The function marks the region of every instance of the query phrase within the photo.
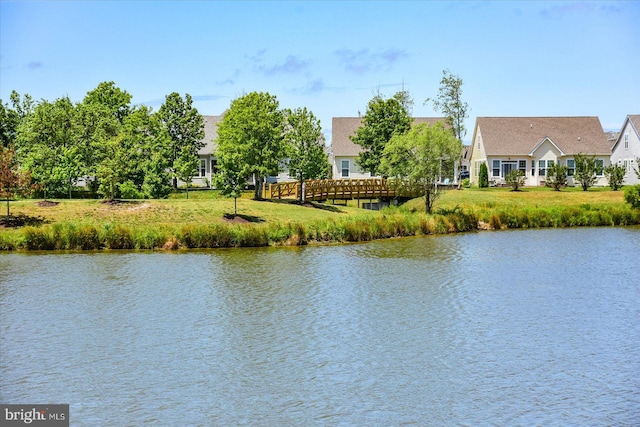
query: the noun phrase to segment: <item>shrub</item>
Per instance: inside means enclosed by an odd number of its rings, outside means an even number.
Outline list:
[[[640,208],[640,184],[625,188],[624,197],[626,202],[630,204],[634,208]]]
[[[488,177],[488,169],[486,163],[481,163],[479,171],[479,180],[478,184],[480,188],[486,188],[489,186]]]
[[[131,180],[125,182],[118,185],[120,192],[122,198],[127,199],[140,199],[144,198],[144,195]]]
[[[610,187],[613,191],[617,191],[622,185],[626,173],[626,169],[623,165],[612,164],[604,168],[604,173],[608,181]]]
[[[518,191],[520,187],[524,185],[525,179],[525,175],[523,171],[518,169],[512,169],[505,177],[505,182],[512,187],[512,191]]]
[[[556,191],[560,191],[560,188],[567,186],[567,178],[568,168],[566,165],[562,165],[555,163],[548,168],[546,176],[546,185],[552,188]]]

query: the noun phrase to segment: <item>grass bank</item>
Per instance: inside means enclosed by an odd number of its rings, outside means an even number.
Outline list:
[[[190,193],[190,199],[176,197],[164,200],[129,201],[118,203],[105,203],[99,200],[58,200],[56,204],[42,204],[32,200],[11,202],[12,214],[30,218],[29,225],[18,228],[0,228],[0,250],[88,250],[111,249],[161,249],[170,250],[194,248],[243,247],[365,241],[383,238],[471,231],[479,229],[635,225],[640,224],[640,212],[624,203],[623,193],[596,188],[586,192],[569,189],[557,193],[549,189],[526,189],[520,192],[493,189],[466,189],[446,192],[437,202],[435,212],[430,215],[425,214],[423,201],[416,199],[398,208],[389,208],[379,212],[359,209],[354,201],[346,205],[320,204],[301,206],[281,201],[252,201],[247,194],[237,202],[239,217],[232,218],[233,200],[219,197],[216,192]]]

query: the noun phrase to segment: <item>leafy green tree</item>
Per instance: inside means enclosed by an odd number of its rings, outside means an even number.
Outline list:
[[[80,176],[82,169],[76,142],[75,107],[67,97],[57,99],[54,103],[44,101],[37,105],[32,113],[25,117],[18,128],[17,139],[17,154],[22,165],[32,173],[32,178],[43,188],[45,200],[48,193],[61,194],[65,192],[70,193],[73,183]]]
[[[33,111],[34,103],[31,97],[26,93],[23,98],[14,90],[10,93],[10,98],[13,108],[0,100],[0,145],[3,147],[14,147],[16,143],[18,127],[25,117],[29,115]]]
[[[626,171],[625,166],[612,164],[604,168],[604,173],[608,181],[610,187],[613,191],[617,191],[622,185]]]
[[[467,103],[462,100],[462,90],[463,80],[458,76],[453,74],[448,70],[443,70],[443,76],[440,83],[440,87],[436,99],[427,98],[424,103],[425,104],[432,102],[435,110],[440,112],[445,115],[446,120],[453,130],[456,138],[461,141],[466,134],[466,129],[464,122],[468,115],[469,108]]]
[[[324,144],[324,139],[319,119],[315,117],[313,113],[305,108],[299,108],[293,111],[286,109],[285,114],[286,125],[284,137],[289,159],[288,166],[290,176],[297,178],[302,191],[304,181],[308,179],[318,179],[325,178],[328,174],[330,166]],[[303,194],[300,190],[300,202],[303,202]]]
[[[553,188],[556,191],[560,191],[561,188],[567,186],[567,178],[568,168],[566,165],[562,165],[558,163],[555,163],[547,169],[546,176],[546,185]]]
[[[379,167],[384,149],[393,136],[406,133],[411,127],[412,119],[407,110],[407,93],[397,93],[393,98],[385,99],[379,94],[369,101],[365,114],[362,118],[362,123],[354,135],[350,137],[353,142],[361,146],[363,150],[358,156],[357,163],[363,171],[370,172],[373,176],[380,175]]]
[[[518,169],[512,169],[505,177],[505,182],[512,187],[512,191],[518,191],[524,185],[525,179],[525,175],[523,171]]]
[[[254,199],[262,200],[263,179],[268,176],[277,174],[281,164],[286,155],[283,133],[284,120],[276,97],[264,92],[251,92],[232,101],[231,105],[218,125],[217,158],[234,159],[229,163],[234,165],[234,177],[241,176],[248,177],[253,176],[255,184]],[[237,162],[241,162],[243,166],[240,170]]]
[[[17,160],[15,156],[15,150],[11,148],[7,148],[0,146],[0,197],[6,199],[7,207],[7,224],[10,224],[10,199],[16,195],[24,195],[29,193],[32,189],[30,182],[30,177],[28,172],[20,171]]]
[[[96,173],[100,184],[97,192],[112,200],[116,199],[118,195],[120,185],[127,181],[127,176],[129,172],[130,158],[132,154],[132,150],[126,145],[124,136],[122,133],[114,137],[110,137],[104,141],[101,145],[104,154],[97,166]]]
[[[105,107],[109,114],[113,115],[120,123],[123,123],[125,118],[130,114],[131,109],[131,105],[130,105],[132,97],[129,93],[117,87],[113,81],[108,82],[102,82],[93,90],[88,92],[83,101],[86,104],[97,104]]]
[[[488,177],[488,171],[487,164],[484,162],[480,164],[479,173],[479,179],[478,186],[481,188],[486,188],[489,186]]]
[[[463,81],[459,76],[452,74],[449,70],[445,69],[440,84],[437,97],[434,99],[427,98],[424,103],[425,105],[431,101],[435,110],[444,114],[446,122],[450,126],[458,140],[462,142],[462,138],[466,135],[466,129],[464,122],[468,115],[469,108],[467,103],[462,100],[462,89]],[[462,150],[456,161],[461,164],[463,155]],[[458,180],[460,180],[461,167],[458,173]]]
[[[202,116],[193,105],[192,97],[186,93],[184,100],[178,93],[174,92],[166,96],[165,101],[160,108],[157,115],[170,138],[169,155],[169,163],[171,170],[174,175],[174,188],[177,188],[177,166],[176,162],[185,148],[190,151],[193,156],[197,156],[198,152],[205,144],[203,140],[204,136],[204,121]]]
[[[223,195],[234,198],[234,215],[237,215],[237,198],[241,196],[242,192],[246,185],[249,168],[247,167],[242,151],[221,150],[217,152],[218,168],[218,172],[214,176],[214,185]]]
[[[432,126],[425,124],[420,124],[414,127],[404,134],[397,134],[393,136],[385,148],[381,159],[380,168],[385,174],[398,180],[403,187],[422,191],[425,197],[426,212],[431,213],[435,200],[441,194],[438,190],[438,183],[442,175],[447,173],[443,169],[443,165],[447,164],[452,165],[451,159],[456,159],[462,147],[460,142],[442,124],[438,123]]]
[[[582,187],[583,191],[587,191],[590,187],[594,185],[597,179],[597,174],[600,172],[598,163],[596,160],[595,156],[589,156],[579,153],[574,156],[575,164],[575,171],[574,178]]]
[[[185,183],[186,193],[187,200],[189,197],[188,189],[192,182],[193,178],[197,172],[197,168],[199,164],[199,160],[197,156],[194,156],[189,147],[183,147],[179,156],[174,163],[175,172],[177,178]]]

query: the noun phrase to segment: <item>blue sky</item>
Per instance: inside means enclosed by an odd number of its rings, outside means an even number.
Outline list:
[[[627,114],[640,114],[640,2],[628,1],[545,2],[329,1],[236,1],[0,1],[0,98],[6,103],[12,90],[52,101],[67,94],[75,102],[103,81],[111,81],[133,95],[133,103],[151,105],[156,111],[168,93],[191,94],[201,115],[219,115],[237,97],[252,91],[265,91],[277,96],[282,108],[308,107],[320,118],[329,143],[332,116],[357,116],[376,92],[389,96],[404,87],[415,98],[414,116],[438,116],[431,104],[423,105],[425,98],[436,96],[444,68],[463,78],[463,98],[470,106],[465,142],[471,141],[476,116],[529,116],[586,115],[599,117],[605,130],[619,130]]]

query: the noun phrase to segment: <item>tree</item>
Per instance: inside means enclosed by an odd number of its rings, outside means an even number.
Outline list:
[[[113,200],[117,197],[120,184],[126,182],[129,170],[131,151],[125,142],[125,138],[122,133],[114,137],[110,137],[104,141],[102,145],[103,153],[102,159],[97,166],[96,173],[100,183],[98,190],[99,193]]]
[[[247,168],[242,155],[240,152],[234,152],[224,151],[219,153],[218,158],[218,172],[214,177],[214,185],[223,195],[234,198],[234,215],[237,215],[237,198],[241,196],[242,192],[246,185],[247,179]]]
[[[568,168],[566,165],[562,165],[558,163],[555,163],[547,169],[546,178],[546,185],[553,188],[556,191],[560,191],[560,188],[567,186],[567,178]]]
[[[254,199],[262,200],[262,191],[263,179],[268,176],[277,174],[286,153],[283,136],[283,115],[279,108],[279,104],[275,96],[261,92],[251,92],[232,101],[231,105],[218,125],[217,158],[232,159],[234,177],[241,176],[248,177],[253,176],[255,184]]]
[[[380,175],[379,166],[384,149],[393,136],[406,133],[411,127],[412,119],[404,106],[407,106],[408,94],[404,92],[399,92],[393,98],[385,99],[379,94],[369,101],[361,126],[357,129],[356,134],[350,137],[353,142],[361,146],[363,150],[358,156],[357,162],[361,169],[374,175]]]
[[[182,147],[179,156],[174,163],[175,174],[178,179],[185,183],[186,192],[186,196],[188,200],[188,189],[192,182],[193,177],[197,174],[197,168],[199,164],[199,160],[197,156],[194,156],[189,147]]]
[[[83,101],[86,104],[98,104],[104,106],[110,114],[117,118],[120,123],[123,123],[125,118],[129,115],[131,108],[130,104],[132,97],[129,93],[115,86],[115,82],[112,81],[108,82],[102,82],[93,90],[88,92]]]
[[[426,105],[430,100],[433,104],[434,110],[444,114],[446,122],[451,128],[456,138],[461,142],[466,133],[466,129],[464,122],[468,115],[469,108],[467,103],[462,101],[462,90],[463,80],[458,76],[452,74],[449,70],[445,69],[441,80],[440,85],[436,99],[427,98],[424,103]],[[463,155],[462,150],[456,158],[459,166],[462,162]],[[460,184],[461,179],[461,168],[459,168],[457,177]]]
[[[174,92],[166,96],[165,101],[160,108],[157,114],[166,131],[170,138],[169,163],[171,169],[176,178],[176,161],[185,149],[190,151],[192,155],[197,157],[198,151],[206,144],[203,140],[204,136],[204,119],[193,105],[192,97],[186,93],[184,100],[178,93]],[[177,188],[177,178],[174,179],[174,188]]]
[[[7,148],[0,146],[0,197],[6,199],[7,207],[7,224],[10,224],[10,199],[17,194],[24,195],[29,193],[32,189],[29,173],[20,171],[18,167],[18,163],[15,156],[15,151],[11,148]]]
[[[328,173],[330,166],[324,144],[324,139],[320,124],[320,120],[315,117],[313,113],[305,108],[299,108],[293,111],[285,110],[285,118],[286,122],[284,138],[288,155],[288,167],[290,176],[294,177],[298,180],[300,187],[300,202],[303,203],[303,195],[302,191],[304,180],[325,178]]]
[[[445,68],[436,99],[427,98],[424,103],[432,102],[435,110],[440,112],[445,115],[446,120],[453,130],[455,137],[461,141],[466,134],[466,129],[463,121],[468,117],[468,104],[462,101],[462,90],[463,80],[458,76],[453,74]]]
[[[33,179],[42,186],[45,200],[48,193],[62,194],[66,192],[70,194],[72,184],[82,173],[82,161],[77,143],[75,122],[76,110],[68,97],[58,98],[54,103],[44,101],[37,105],[32,113],[25,117],[18,128],[16,149],[19,161],[26,169],[31,171]]]
[[[580,153],[574,156],[575,164],[575,170],[574,179],[579,183],[584,191],[586,191],[595,184],[597,178],[597,174],[602,172],[595,156],[587,156]]]
[[[487,166],[485,162],[484,162],[480,164],[479,173],[479,179],[478,186],[481,188],[486,188],[489,186],[488,177],[488,170]]]
[[[443,164],[452,164],[449,160],[457,158],[462,147],[460,142],[442,124],[438,123],[432,126],[425,124],[420,124],[410,129],[407,133],[394,135],[386,146],[381,160],[380,169],[390,177],[394,177],[404,188],[419,189],[424,193],[426,212],[431,213],[435,200],[439,196],[438,183],[443,173]]]
[[[518,169],[512,169],[505,177],[505,182],[511,186],[513,191],[519,191],[520,187],[524,186],[525,179],[525,175],[523,171]]]
[[[604,168],[604,173],[608,181],[610,187],[613,191],[617,191],[622,185],[626,172],[625,166],[612,164]]]

